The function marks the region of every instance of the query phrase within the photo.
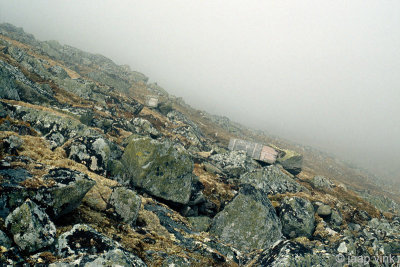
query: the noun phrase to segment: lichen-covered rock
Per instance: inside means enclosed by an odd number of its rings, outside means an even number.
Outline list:
[[[302,168],[303,160],[303,155],[300,154],[292,150],[280,148],[274,145],[269,145],[271,146],[279,152],[278,155],[276,162],[280,164],[286,170],[291,173],[295,175],[301,172]]]
[[[254,267],[259,266],[283,267],[290,266],[328,266],[339,267],[343,266],[343,262],[338,262],[335,256],[331,254],[324,251],[318,251],[316,252],[300,243],[292,241],[280,241],[275,244],[271,249],[266,249],[257,256],[248,266]]]
[[[67,154],[69,158],[74,160],[85,165],[94,172],[99,174],[106,175],[112,161],[113,160],[120,157],[122,155],[122,151],[114,144],[106,139],[102,137],[94,137],[80,137],[76,139],[70,144],[65,148]]]
[[[126,188],[122,187],[118,187],[113,189],[109,201],[109,205],[114,211],[115,217],[122,220],[124,223],[135,224],[137,218],[141,203],[141,199],[139,195],[135,192]]]
[[[245,185],[241,189],[239,194],[226,206],[224,210],[217,214],[213,220],[211,227],[210,232],[218,237],[225,242],[232,244],[235,247],[242,251],[249,251],[253,249],[262,249],[268,247],[281,238],[282,235],[281,230],[282,226],[272,205],[265,193],[249,185]]]
[[[320,189],[332,189],[332,188],[334,185],[331,180],[323,176],[314,176],[312,180],[312,184],[313,184],[315,188]]]
[[[126,148],[122,157],[122,163],[125,169],[120,175],[121,182],[134,187],[138,187],[144,190],[150,194],[160,198],[178,203],[185,204],[189,202],[191,194],[193,176],[192,172],[194,166],[192,161],[186,152],[177,150],[170,141],[158,141],[147,137],[134,139],[130,142]]]
[[[14,241],[22,251],[33,252],[50,245],[55,241],[56,230],[55,226],[46,213],[41,210],[34,202],[27,200],[27,201],[8,215],[5,221],[6,227],[13,236]]]
[[[109,266],[122,266],[143,267],[147,266],[140,258],[135,255],[122,250],[118,248],[116,249],[110,250],[103,253],[94,255],[86,254],[70,257],[66,259],[49,264],[49,267],[56,267],[77,266],[86,267]]]
[[[260,167],[258,163],[252,159],[243,151],[229,151],[224,153],[212,155],[210,158],[211,162],[225,173],[228,177],[233,178],[239,178],[242,174]]]
[[[87,225],[83,224],[77,224],[69,231],[64,233],[58,237],[56,245],[56,254],[62,257],[67,257],[72,255],[89,254],[97,254],[106,252],[112,250],[117,247],[113,240],[99,233],[91,227]]]
[[[285,197],[282,202],[280,208],[280,212],[279,216],[282,223],[282,232],[286,237],[291,238],[299,237],[300,236],[311,237],[314,230],[314,208],[310,201],[299,197]]]
[[[261,190],[270,195],[281,194],[288,192],[295,193],[302,191],[304,192],[308,192],[308,190],[279,169],[278,167],[271,165],[271,166],[245,173],[240,178],[240,182],[243,184],[251,184],[256,188]]]

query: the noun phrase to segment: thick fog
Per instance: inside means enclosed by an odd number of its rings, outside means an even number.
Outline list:
[[[390,179],[400,179],[400,1],[369,1],[363,0],[341,1],[187,1],[152,1],[86,1],[0,0],[0,21],[15,24],[42,40],[54,39],[90,52],[100,53],[109,57],[119,64],[129,64],[132,69],[142,72],[174,95],[181,96],[194,107],[228,117],[243,124],[264,130],[287,139],[326,150],[376,171],[384,171]]]

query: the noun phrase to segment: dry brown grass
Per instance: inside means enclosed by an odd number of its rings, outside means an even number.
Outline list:
[[[216,204],[219,210],[222,203],[226,201],[230,201],[234,196],[233,190],[231,185],[226,184],[222,182],[220,178],[217,176],[208,172],[204,170],[204,166],[199,164],[195,164],[193,173],[198,176],[200,181],[204,186],[203,194],[208,197],[209,200]]]

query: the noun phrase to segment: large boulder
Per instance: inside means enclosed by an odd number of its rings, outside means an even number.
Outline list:
[[[15,209],[12,213],[8,215],[5,221],[6,227],[13,236],[14,241],[22,251],[29,252],[33,252],[50,245],[54,242],[56,233],[55,225],[53,224],[47,214],[40,209],[34,202],[28,200],[24,203]]]
[[[240,177],[240,182],[243,184],[250,184],[256,188],[261,190],[270,195],[281,194],[289,192],[294,193],[302,191],[309,191],[304,187],[298,183],[289,176],[281,171],[278,167],[272,165],[264,168],[251,171],[244,174]]]
[[[122,220],[124,223],[135,224],[137,218],[141,203],[141,199],[139,195],[135,192],[126,188],[122,187],[118,187],[113,189],[109,201],[109,206],[113,209],[114,215],[117,219]]]
[[[303,236],[310,238],[311,237],[315,227],[314,222],[315,221],[314,214],[314,208],[311,202],[305,199],[298,197],[285,197],[282,202],[280,208],[280,214],[279,216],[282,223],[282,231],[285,236],[289,238],[293,238]]]
[[[192,187],[193,174],[192,173],[194,165],[188,154],[184,151],[178,151],[170,141],[159,141],[147,137],[132,139],[126,148],[122,157],[122,162],[123,170],[115,171],[120,174],[121,182],[131,186],[140,188],[152,195],[166,200],[182,204],[187,204],[190,199]]]
[[[268,247],[281,238],[282,235],[281,230],[282,226],[272,205],[265,193],[249,185],[246,185],[240,189],[240,193],[226,206],[224,210],[217,214],[213,220],[211,227],[210,232],[218,237],[223,241],[231,244],[235,247],[242,251],[249,251],[253,249],[262,249]]]

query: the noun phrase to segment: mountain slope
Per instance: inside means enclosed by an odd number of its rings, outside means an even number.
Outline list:
[[[334,256],[339,252],[345,255],[374,255],[399,253],[399,229],[398,192],[384,190],[373,183],[366,174],[324,153],[249,129],[224,118],[193,109],[180,98],[170,95],[156,83],[149,84],[146,76],[125,66],[119,66],[103,56],[91,54],[55,41],[39,41],[19,28],[3,23],[0,27],[0,177],[1,202],[0,217],[1,261],[10,264],[26,262],[32,264],[49,263],[115,264],[126,266],[209,266],[224,265],[228,266],[303,265],[341,265]],[[278,165],[267,166],[251,159],[242,151],[227,151],[229,138],[240,138],[273,145],[301,153],[304,157],[302,173],[294,175]],[[156,97],[160,104],[156,108],[145,105],[150,95]]]

